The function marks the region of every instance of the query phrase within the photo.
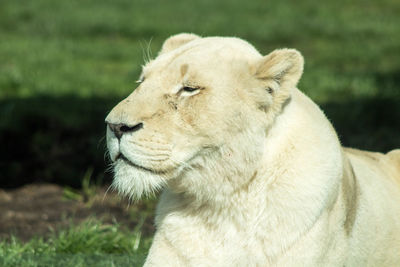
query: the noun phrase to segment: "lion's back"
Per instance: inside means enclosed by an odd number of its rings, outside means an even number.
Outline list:
[[[400,149],[396,149],[389,152],[385,154],[378,152],[373,152],[356,149],[350,148],[344,148],[345,153],[351,158],[358,158],[360,163],[361,162],[365,163],[365,167],[369,169],[371,168],[375,170],[375,174],[380,177],[383,176],[387,177],[397,183],[400,189]]]
[[[389,158],[395,169],[395,178],[397,178],[397,180],[400,184],[400,149],[396,149],[387,153],[387,155]]]
[[[345,155],[349,158],[355,179],[355,183],[357,188],[356,195],[355,204],[357,208],[355,212],[355,220],[351,242],[351,246],[356,248],[352,253],[355,258],[359,257],[368,258],[370,262],[379,262],[381,266],[394,266],[389,263],[400,262],[400,256],[398,253],[400,250],[400,176],[399,168],[400,160],[400,150],[395,150],[386,154],[382,153],[365,151],[356,149],[344,148]],[[363,246],[364,250],[356,249]],[[379,236],[375,234],[374,231],[379,232]],[[381,262],[384,258],[388,262]]]

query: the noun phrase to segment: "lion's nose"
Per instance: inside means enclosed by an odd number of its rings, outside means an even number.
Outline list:
[[[121,138],[123,134],[128,133],[134,132],[140,130],[142,127],[143,129],[143,123],[139,123],[133,126],[129,126],[125,124],[116,124],[108,123],[108,125],[110,128],[114,133],[119,140]]]

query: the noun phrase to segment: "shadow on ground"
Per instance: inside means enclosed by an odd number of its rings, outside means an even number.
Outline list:
[[[81,98],[73,96],[57,97],[42,97],[0,100],[0,142],[1,146],[0,161],[0,187],[14,187],[33,182],[46,182],[79,187],[84,176],[92,171],[92,180],[103,182],[109,182],[111,178],[111,173],[105,171],[107,167],[104,119],[109,110],[121,99],[113,98]],[[322,108],[337,130],[343,145],[365,149],[385,152],[393,148],[400,148],[400,109],[399,98],[378,98],[376,99],[357,99],[350,101],[337,103],[333,102],[322,105]]]
[[[72,96],[64,97],[39,97],[23,99],[12,99],[0,100],[0,141],[2,153],[0,153],[0,187],[14,187],[33,182],[48,182],[79,187],[84,176],[92,173],[92,180],[103,182],[109,181],[111,174],[105,171],[108,162],[105,155],[106,147],[104,118],[108,112],[119,100],[115,98],[81,98]]]

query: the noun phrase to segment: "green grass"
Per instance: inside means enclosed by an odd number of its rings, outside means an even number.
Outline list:
[[[150,47],[155,55],[163,40],[171,34],[186,31],[205,35],[225,35],[241,37],[251,41],[264,55],[277,47],[293,47],[299,49],[306,58],[305,74],[300,86],[319,103],[350,98],[399,95],[393,84],[400,67],[400,16],[400,5],[397,0],[371,1],[328,1],[318,4],[311,0],[297,1],[268,1],[260,0],[246,1],[230,0],[189,2],[181,0],[170,1],[142,0],[130,1],[126,0],[106,1],[82,0],[61,1],[39,0],[35,1],[23,0],[3,0],[0,12],[0,65],[0,97],[30,97],[42,94],[56,96],[72,94],[83,97],[102,96],[124,96],[132,90],[143,60],[144,52],[152,39]],[[382,85],[380,78],[389,80]]]
[[[0,266],[4,267],[19,266],[29,267],[58,266],[84,267],[89,266],[141,266],[143,263],[151,242],[151,237],[143,238],[139,229],[132,231],[128,231],[115,224],[111,225],[105,225],[98,221],[89,221],[78,226],[74,226],[58,233],[54,233],[47,239],[35,238],[26,243],[23,243],[14,238],[10,240],[0,242]]]

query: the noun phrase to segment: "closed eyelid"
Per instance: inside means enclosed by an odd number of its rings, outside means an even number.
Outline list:
[[[200,90],[206,88],[203,86],[201,86],[197,83],[192,81],[192,80],[187,79],[182,82],[182,87],[189,87],[193,88],[200,89]]]
[[[196,86],[194,83],[188,82],[184,82],[183,84],[182,82],[182,87],[186,87],[197,88],[200,86]]]
[[[181,83],[174,88],[172,92],[174,94],[176,94],[181,95],[184,90],[185,92],[184,88],[188,87],[193,89],[193,91],[201,90],[205,88],[204,87],[195,85],[196,84],[185,82],[187,83],[183,82],[185,83]]]

